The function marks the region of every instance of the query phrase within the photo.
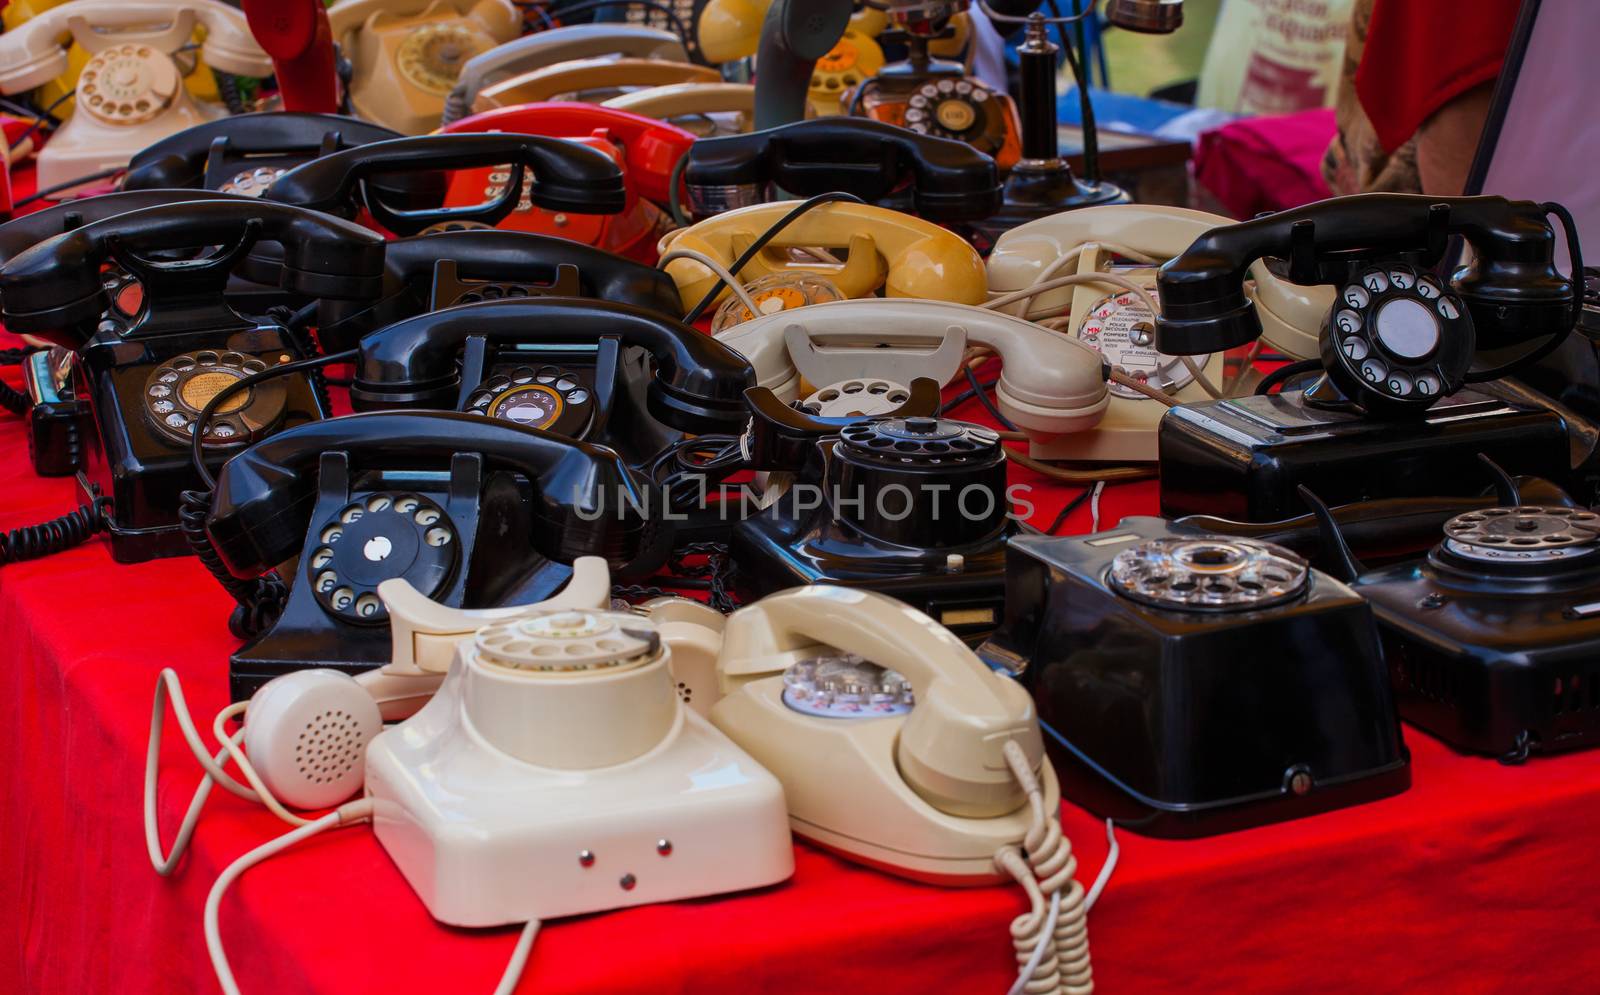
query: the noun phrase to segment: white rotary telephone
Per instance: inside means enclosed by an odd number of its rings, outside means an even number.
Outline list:
[[[0,36],[0,93],[16,94],[51,82],[67,70],[71,45],[75,42],[91,55],[75,82],[76,113],[54,133],[37,158],[39,189],[63,187],[54,196],[70,196],[64,183],[124,165],[141,149],[172,134],[224,115],[225,107],[196,101],[188,92],[173,55],[190,41],[197,25],[206,31],[201,53],[212,67],[235,75],[261,77],[272,75],[272,61],[254,40],[243,13],[216,0],[182,0],[178,2],[76,0],[40,13]]]

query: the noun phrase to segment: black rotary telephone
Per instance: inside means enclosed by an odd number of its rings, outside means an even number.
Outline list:
[[[580,243],[539,234],[507,230],[479,229],[438,232],[394,240],[387,245],[384,294],[370,305],[331,301],[321,308],[318,336],[325,349],[335,351],[353,347],[360,337],[373,330],[430,311],[475,301],[555,296],[605,300],[651,309],[672,317],[680,316],[682,304],[673,279],[665,272]]]
[[[1018,530],[1010,515],[1005,452],[994,430],[938,416],[938,389],[932,380],[919,379],[898,411],[872,418],[822,418],[785,405],[764,387],[746,392],[752,419],[741,446],[755,467],[800,463],[794,484],[771,504],[734,527],[730,544],[736,589],[746,601],[789,587],[817,583],[869,588],[908,602],[972,644],[987,636],[1000,621],[1005,589],[1004,562],[1006,540]]]
[[[414,235],[431,228],[495,226],[517,207],[526,171],[533,176],[531,195],[534,205],[552,210],[594,214],[616,214],[624,209],[626,188],[620,167],[602,151],[567,140],[508,133],[430,135],[376,142],[322,156],[276,178],[265,198],[354,219],[364,208],[381,227],[400,235]],[[509,164],[510,176],[502,195],[480,205],[402,209],[392,204],[375,181],[431,171],[492,166]]]
[[[402,137],[398,132],[352,117],[330,114],[279,111],[243,114],[198,124],[149,145],[132,158],[120,189],[142,190],[190,187],[254,197],[262,196],[279,175],[310,160],[353,147]],[[380,193],[387,202],[423,206],[443,196],[442,178],[420,174],[408,178],[409,183],[389,183]]]
[[[1249,343],[1261,335],[1261,322],[1243,288],[1249,265],[1261,258],[1286,259],[1290,283],[1337,285],[1338,295],[1321,332],[1321,357],[1330,387],[1374,416],[1416,416],[1466,384],[1496,379],[1537,360],[1558,346],[1574,326],[1582,309],[1582,287],[1554,268],[1555,235],[1546,215],[1563,216],[1575,272],[1582,270],[1575,230],[1561,206],[1489,196],[1444,198],[1403,194],[1367,194],[1328,200],[1210,231],[1159,270],[1158,285],[1162,313],[1156,321],[1155,345],[1162,352],[1175,355],[1209,354]],[[1472,258],[1446,281],[1431,272],[1452,236],[1464,237]],[[1470,369],[1479,350],[1531,344],[1535,347],[1505,366],[1474,372]]]
[[[227,463],[218,476],[204,527],[211,545],[200,555],[242,606],[231,624],[240,637],[257,636],[232,658],[231,689],[236,701],[279,673],[316,665],[358,673],[391,659],[387,614],[376,588],[385,580],[402,577],[425,596],[455,607],[486,607],[540,600],[566,580],[572,560],[585,555],[604,556],[616,577],[637,578],[656,572],[671,546],[672,531],[651,508],[651,496],[614,451],[509,423],[451,412],[396,411],[364,413],[302,425],[257,443]]]
[[[362,339],[350,397],[356,410],[388,408],[443,408],[475,413],[613,447],[635,466],[690,433],[738,433],[749,419],[743,392],[756,381],[747,360],[724,344],[658,312],[612,302],[551,297],[471,303],[424,314],[375,331]]]
[[[775,199],[773,189],[801,197],[837,190],[852,193],[864,201],[906,211],[938,223],[982,220],[1001,205],[1001,189],[994,160],[965,142],[919,134],[893,124],[869,119],[834,116],[810,119],[756,132],[698,140],[691,148],[683,171],[693,215],[700,218]]]
[[[1248,267],[1259,258],[1282,260],[1290,283],[1338,288],[1320,331],[1320,359],[1307,365],[1323,375],[1309,388],[1179,405],[1165,413],[1158,432],[1163,516],[1203,514],[1253,521],[1274,521],[1304,510],[1296,491],[1302,484],[1333,504],[1474,492],[1480,452],[1512,472],[1567,482],[1573,471],[1567,424],[1560,413],[1493,382],[1527,367],[1562,345],[1581,313],[1581,286],[1555,268],[1556,232],[1547,215],[1561,217],[1575,273],[1582,268],[1576,233],[1564,207],[1490,196],[1449,198],[1396,194],[1367,194],[1322,202],[1209,231],[1159,271],[1155,347],[1174,355],[1217,352],[1252,341],[1261,334],[1261,321],[1244,287]],[[1434,271],[1454,236],[1466,240],[1471,259],[1447,279]]]
[[[79,353],[73,392],[91,406],[96,430],[81,455],[89,476],[106,489],[114,507],[107,522],[114,558],[128,562],[186,552],[177,514],[181,493],[196,483],[190,452],[196,418],[209,399],[230,383],[307,354],[305,341],[278,321],[243,316],[223,297],[230,278],[258,242],[281,245],[279,286],[305,298],[370,299],[381,290],[384,243],[379,236],[352,223],[298,208],[222,196],[226,199],[201,199],[121,213],[53,236],[18,254],[0,267],[0,317],[13,333],[39,335]],[[299,373],[261,383],[227,404],[207,426],[201,445],[209,463],[218,465],[243,446],[284,428],[325,417],[329,408],[316,383]],[[141,303],[126,321],[109,319],[117,284],[101,271],[113,263],[143,287]],[[211,255],[162,261],[161,254],[180,249],[188,256],[211,245],[222,247]]]

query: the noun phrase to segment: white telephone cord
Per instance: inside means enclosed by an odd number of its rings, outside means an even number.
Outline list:
[[[235,703],[220,711],[213,722],[213,732],[222,746],[214,757],[209,753],[195,726],[176,671],[165,667],[158,676],[153,703],[150,733],[147,749],[143,793],[144,827],[148,853],[153,867],[158,874],[166,876],[172,872],[189,845],[202,808],[214,784],[218,784],[243,799],[262,803],[276,816],[292,826],[303,827],[312,822],[289,811],[267,788],[238,745],[244,734],[242,729],[230,735],[225,728],[226,721],[246,711],[247,702]],[[170,851],[163,853],[160,835],[158,804],[158,781],[160,750],[163,733],[164,707],[169,701],[187,745],[205,771],[176,834]],[[221,766],[230,756],[251,786],[242,785]]]
[[[1020,848],[1010,844],[997,852],[994,863],[1017,880],[1029,896],[1031,909],[1010,924],[1020,974],[1007,995],[1091,995],[1094,989],[1087,928],[1087,912],[1102,892],[1117,863],[1119,851],[1111,821],[1107,819],[1108,853],[1106,861],[1089,892],[1075,879],[1076,860],[1058,822],[1045,808],[1044,792],[1019,745],[1013,739],[1003,747],[1007,764],[1027,795],[1033,818]]]
[[[681,259],[687,259],[703,266],[721,279],[730,290],[750,312],[752,316],[758,316],[762,314],[757,303],[739,279],[734,276],[728,268],[715,259],[704,253],[693,249],[679,248],[671,250],[659,259],[657,268],[664,270],[671,262]]]

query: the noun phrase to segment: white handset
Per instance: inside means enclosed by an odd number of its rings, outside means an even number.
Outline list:
[[[463,65],[454,87],[447,98],[441,124],[447,124],[473,113],[473,105],[480,91],[487,86],[514,75],[564,62],[610,55],[632,58],[645,58],[684,63],[689,61],[681,39],[672,32],[637,25],[602,23],[565,26],[528,35],[474,56]]]
[[[172,55],[189,42],[198,24],[207,32],[201,51],[207,62],[216,69],[242,76],[266,76],[272,73],[271,60],[252,37],[243,13],[216,0],[185,0],[175,3],[76,0],[41,13],[0,36],[0,93],[21,93],[57,78],[68,69],[68,49],[75,40],[90,56],[76,83],[76,113],[54,133],[38,157],[38,183],[41,189],[62,187],[54,196],[67,196],[70,181],[125,165],[135,152],[156,141],[220,115],[224,109],[200,104],[189,95]]]
[[[948,384],[960,374],[968,345],[985,346],[1002,357],[1002,371],[995,392],[998,409],[1021,430],[1038,440],[1094,428],[1107,408],[1108,396],[1099,354],[1085,344],[998,311],[954,303],[893,298],[868,298],[817,304],[757,317],[717,334],[717,338],[750,359],[760,385],[770,387],[782,400],[791,401],[803,395],[802,380],[815,388],[858,377],[879,377],[905,385],[920,376]]]

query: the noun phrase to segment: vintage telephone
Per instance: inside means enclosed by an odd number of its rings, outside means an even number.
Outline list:
[[[762,286],[783,307],[801,306],[814,300],[804,282],[819,279],[830,285],[831,295],[823,299],[867,297],[882,289],[887,296],[979,304],[984,298],[985,275],[982,261],[973,247],[948,230],[911,215],[867,204],[832,202],[819,205],[788,224],[736,275],[748,285],[769,277],[775,281]],[[792,208],[789,204],[770,202],[732,210],[666,235],[658,248],[663,256],[674,250],[694,250],[727,267]],[[695,306],[716,285],[717,275],[693,259],[676,259],[666,265],[678,286],[685,311]],[[800,259],[790,249],[818,248],[847,251],[839,263]],[[730,288],[723,288],[717,299],[734,295]],[[776,306],[761,301],[763,314]]]
[[[802,198],[830,191],[845,191],[867,202],[905,211],[937,224],[982,219],[1000,205],[1000,186],[993,160],[963,143],[919,135],[902,128],[870,120],[834,117],[814,119],[747,134],[698,141],[691,147],[683,174],[692,215],[704,217],[776,199],[779,192]]]
[[[1593,664],[1600,639],[1600,514],[1568,502],[1560,491],[1538,495],[1491,464],[1497,498],[1489,506],[1468,509],[1443,522],[1425,555],[1370,568],[1356,558],[1335,515],[1305,487],[1300,490],[1318,520],[1321,548],[1331,570],[1373,605],[1401,716],[1459,749],[1497,756],[1504,763],[1519,763],[1536,753],[1546,755],[1600,744],[1600,678]],[[1362,504],[1340,508],[1338,517],[1365,516]]]
[[[967,5],[963,0],[949,2],[889,6],[888,16],[896,28],[895,39],[906,44],[908,59],[883,66],[880,72],[857,85],[844,99],[847,112],[906,126],[913,131],[967,142],[995,159],[1000,170],[1007,173],[1021,158],[1021,125],[1016,104],[1009,95],[966,73],[963,64],[933,57],[929,42],[950,32],[950,18]]]
[[[519,37],[522,22],[519,10],[508,0],[342,0],[327,11],[333,38],[351,67],[347,99],[356,115],[408,135],[424,134],[437,127],[448,96],[465,64],[475,56]]]
[[[886,63],[884,53],[874,37],[856,28],[859,13],[851,18],[851,25],[829,51],[815,62],[807,96],[820,117],[846,114],[844,98],[866,79],[876,76]]]
[[[674,123],[701,138],[713,137],[720,134],[741,134],[751,130],[754,118],[755,93],[752,84],[724,82],[720,83],[685,83],[644,88],[606,99],[602,106]]]
[[[1065,797],[1144,835],[1182,838],[1211,835],[1304,816],[1396,794],[1410,785],[1409,757],[1402,739],[1371,608],[1355,591],[1288,550],[1264,541],[1178,531],[1160,519],[1134,517],[1107,531],[1074,537],[1018,536],[1007,549],[1005,623],[978,652],[997,672],[1015,677],[1032,694]]]
[[[894,298],[824,303],[757,317],[717,334],[718,339],[750,360],[759,385],[771,389],[779,400],[791,403],[825,386],[856,378],[874,378],[900,385],[925,376],[944,386],[959,379],[970,346],[983,346],[1000,355],[1003,365],[994,393],[998,409],[1038,447],[1048,446],[1056,436],[1090,431],[1104,418],[1109,402],[1099,355],[1084,343],[1060,336],[1032,323],[990,310],[952,303]]]
[[[1085,892],[1076,878],[1076,861],[1058,826],[1059,784],[1045,752],[1034,707],[1023,687],[990,669],[952,633],[924,614],[875,592],[820,584],[771,595],[730,615],[723,630],[717,667],[724,695],[712,708],[712,722],[781,782],[793,832],[850,859],[921,881],[959,885],[989,883],[1010,875],[1029,892],[1033,910],[1011,923],[1022,985],[1041,992],[1093,990]]]
[[[331,352],[354,348],[363,335],[414,316],[456,305],[489,300],[554,297],[589,298],[653,310],[672,319],[680,312],[676,286],[663,271],[567,240],[523,232],[496,230],[443,231],[393,240],[386,245],[384,292],[373,302],[325,302],[320,311],[317,335],[324,349]]]
[[[792,875],[794,862],[781,786],[774,778],[679,698],[674,687],[678,643],[654,618],[573,603],[565,593],[545,605],[523,605],[494,618],[450,620],[478,624],[457,638],[446,678],[430,701],[395,728],[384,731],[365,691],[326,672],[298,672],[219,714],[212,731],[251,787],[228,776],[197,735],[174,672],[164,671],[158,681],[145,781],[145,831],[150,860],[159,874],[171,874],[192,835],[202,805],[213,783],[262,804],[294,828],[287,843],[329,828],[371,819],[377,837],[435,918],[456,927],[527,923],[500,988],[514,988],[542,919],[771,885]],[[162,707],[169,694],[192,753],[206,771],[169,853],[162,853],[156,798]],[[208,899],[210,924],[232,879],[277,848],[268,846],[243,857],[219,877]],[[216,929],[207,928],[210,959],[225,990],[239,991]],[[315,819],[288,810],[299,801],[334,806],[359,786],[364,796]],[[246,728],[231,735],[222,723],[242,712]]]
[[[212,110],[196,102],[185,90],[173,53],[188,42],[198,25],[207,31],[201,51],[211,66],[233,74],[259,77],[271,74],[271,61],[251,36],[242,13],[216,0],[184,0],[178,3],[130,2],[87,2],[79,0],[40,13],[0,37],[0,93],[13,94],[33,89],[60,76],[68,67],[68,45],[74,41],[92,54],[75,81],[79,112],[57,130],[38,157],[38,183],[41,189],[61,187],[60,196],[73,180],[125,165],[136,152],[166,136],[224,113],[218,104]]]
[[[747,360],[727,346],[659,312],[606,301],[551,297],[542,299],[486,301],[438,310],[381,329],[362,338],[350,397],[356,410],[387,408],[450,408],[611,447],[635,467],[646,463],[686,433],[740,433],[749,418],[743,392],[755,383]]]
[[[240,0],[239,4],[257,41],[271,56],[279,101],[284,112],[333,113],[338,110],[341,98],[337,62],[331,27],[324,0]]]
[[[561,27],[530,34],[467,60],[446,102],[440,124],[447,125],[478,111],[545,98],[501,99],[479,105],[487,89],[514,77],[582,60],[620,61],[630,65],[642,61],[688,64],[683,41],[672,32],[634,25],[596,23]],[[619,72],[618,77],[627,77],[627,72]]]
[[[1471,480],[1480,452],[1512,471],[1563,481],[1571,471],[1565,423],[1557,413],[1531,404],[1505,402],[1464,387],[1501,378],[1542,357],[1565,340],[1581,310],[1581,288],[1554,268],[1555,234],[1545,215],[1562,215],[1574,267],[1582,268],[1577,239],[1561,206],[1491,197],[1438,198],[1420,195],[1373,194],[1335,199],[1212,230],[1160,269],[1161,314],[1155,322],[1154,345],[1164,353],[1201,354],[1252,342],[1266,327],[1242,285],[1249,266],[1265,256],[1285,259],[1290,283],[1335,285],[1336,300],[1323,319],[1319,348],[1323,378],[1307,390],[1178,406],[1163,419],[1159,435],[1164,516],[1196,513],[1271,521],[1301,511],[1296,488],[1303,483],[1332,504],[1435,492],[1439,481]],[[1431,272],[1453,235],[1465,238],[1473,257],[1447,280]],[[1494,368],[1473,367],[1485,350],[1496,353]]]
[[[821,419],[785,404],[767,389],[755,388],[746,393],[752,421],[741,444],[753,465],[761,466],[777,440],[797,483],[734,528],[730,544],[735,588],[746,602],[792,586],[820,583],[877,590],[916,607],[972,643],[983,639],[1000,620],[1005,541],[1018,530],[1012,518],[1005,451],[995,430],[938,416],[895,413],[885,417]],[[932,380],[914,380],[906,408],[916,402],[920,383],[936,394]]]
[[[49,112],[58,120],[67,120],[76,108],[73,93],[77,78],[92,55],[84,47],[74,41],[68,51],[67,65],[61,75],[35,89],[32,96],[36,106],[55,108]],[[196,51],[180,69],[184,72],[184,83],[191,97],[197,100],[215,102],[221,99],[215,75]],[[26,21],[59,6],[68,0],[11,0],[0,8],[0,31],[11,32],[19,30]],[[197,31],[191,40],[196,46],[201,40]]]
[[[767,129],[806,118],[813,86],[827,93],[815,71],[819,63],[829,57],[849,26],[853,4],[846,0],[709,0],[702,9],[697,27],[703,57],[710,63],[724,63],[756,56],[756,129]]]
[[[301,426],[251,447],[222,467],[206,513],[204,561],[240,604],[231,627],[248,642],[231,657],[231,686],[235,698],[245,698],[268,678],[307,667],[329,667],[355,673],[389,660],[388,613],[377,593],[377,584],[399,576],[429,597],[456,607],[486,607],[540,599],[568,576],[567,565],[582,555],[603,555],[620,579],[648,576],[666,560],[672,530],[649,511],[649,499],[630,469],[610,450],[506,422],[446,411],[373,411]]]
[[[191,453],[196,416],[219,390],[257,372],[309,354],[309,343],[274,319],[242,317],[223,298],[229,277],[258,241],[281,245],[278,281],[285,290],[311,298],[361,299],[375,296],[381,288],[383,241],[377,234],[340,219],[281,205],[217,195],[226,199],[185,201],[119,214],[48,238],[0,266],[0,315],[13,333],[42,335],[79,353],[72,391],[92,408],[98,444],[84,447],[85,468],[114,504],[107,521],[113,556],[124,563],[188,551],[179,521],[180,494],[197,483]],[[209,467],[219,465],[245,444],[329,414],[325,396],[305,374],[297,373],[260,383],[222,409],[206,428],[200,446]],[[142,302],[134,316],[113,320],[111,292],[120,281],[102,277],[102,265],[113,262],[143,285]],[[221,252],[197,260],[157,261],[159,251],[220,246]]]
[[[321,156],[278,177],[264,197],[353,219],[365,212],[381,227],[402,236],[457,226],[493,226],[503,221],[516,207],[525,175],[531,177],[531,200],[549,210],[616,213],[626,205],[627,190],[619,168],[606,153],[571,142],[524,134],[466,134],[421,136],[376,142]],[[394,208],[383,196],[386,188],[373,183],[438,170],[496,166],[505,165],[506,181],[490,200],[474,197],[462,203],[421,209]]]
[[[127,190],[191,187],[261,197],[281,173],[327,153],[400,137],[395,131],[355,118],[331,114],[268,112],[237,115],[196,125],[147,146],[132,157],[120,188]],[[406,189],[384,189],[387,200],[405,199]]]
[[[1136,205],[1107,205],[1068,211],[1014,228],[998,237],[987,263],[990,300],[1011,299],[996,309],[1047,324],[1062,334],[1092,347],[1113,367],[1183,402],[1201,401],[1213,396],[1181,358],[1157,352],[1153,344],[1155,314],[1124,281],[1131,281],[1160,303],[1155,269],[1213,228],[1231,223],[1219,216],[1175,207]],[[1065,436],[1032,449],[1038,458],[1125,462],[1156,460],[1156,429],[1166,409],[1161,402],[1123,384],[1111,383],[1111,405],[1095,431]],[[1295,360],[1317,355],[1317,330],[1333,299],[1331,288],[1298,286],[1273,276],[1259,260],[1248,271],[1254,283],[1249,292],[1263,323],[1262,341]],[[1208,384],[1220,391],[1227,372],[1221,350],[1192,361]],[[1034,296],[1015,299],[1034,286],[1044,287]],[[1096,282],[1101,273],[1110,273],[1118,282]],[[1071,278],[1065,285],[1054,285],[1055,278]]]
[[[620,211],[578,206],[551,207],[540,202],[528,180],[524,180],[514,211],[500,222],[504,227],[552,235],[596,246],[652,265],[656,260],[655,243],[671,222],[655,204],[669,202],[673,168],[696,140],[692,132],[631,112],[582,103],[560,102],[509,107],[470,116],[445,127],[445,134],[500,132],[568,139],[569,143],[586,145],[614,159],[622,168],[626,196]],[[446,203],[450,205],[472,204],[516,190],[508,170],[502,168],[463,170],[453,175]]]

